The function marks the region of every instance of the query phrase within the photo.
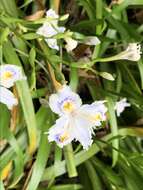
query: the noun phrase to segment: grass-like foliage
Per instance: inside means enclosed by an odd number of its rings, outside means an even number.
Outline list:
[[[143,61],[141,57],[141,44],[143,40],[143,0],[26,0],[0,0],[0,67],[8,64],[8,66],[15,65],[17,69],[21,68],[21,76],[20,80],[15,79],[10,85],[7,85],[6,80],[11,80],[11,70],[3,74],[0,68],[0,190],[10,189],[21,190],[76,190],[80,189],[87,190],[143,190],[143,184],[143,74]],[[78,124],[77,133],[75,129],[75,117],[79,117],[81,108],[78,107],[72,116],[73,122],[70,119],[70,132],[63,119],[63,126],[68,130],[60,136],[53,137],[49,131],[58,119],[67,116],[68,118],[75,106],[70,102],[63,103],[67,98],[61,101],[63,104],[62,111],[57,111],[58,108],[53,108],[54,102],[50,103],[49,98],[54,93],[59,93],[60,89],[65,85],[70,86],[73,92],[72,96],[77,97],[76,93],[80,95],[83,104],[91,104],[95,101],[103,100],[107,108],[105,119],[101,119],[101,114],[95,117],[91,117],[90,112],[82,120],[84,127]],[[92,124],[88,134],[94,133],[87,142],[86,135],[78,129],[88,128],[83,121],[89,120],[91,121],[86,124]],[[74,132],[74,137],[64,147],[63,144],[72,134]],[[96,124],[92,121],[99,118],[102,121]],[[50,9],[54,12],[54,16],[48,15]],[[61,93],[60,98],[66,95]],[[120,106],[118,103],[122,100]],[[71,97],[70,101],[74,101]],[[49,142],[53,140],[57,142]],[[87,143],[87,147],[83,145]],[[58,127],[56,129],[60,131]]]

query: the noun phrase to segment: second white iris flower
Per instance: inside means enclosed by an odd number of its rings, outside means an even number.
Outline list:
[[[101,126],[102,122],[106,120],[106,115],[107,109],[105,105],[104,104],[105,101],[97,101],[93,102],[95,103],[82,105],[82,102],[78,94],[74,93],[68,86],[64,85],[62,89],[59,90],[56,94],[52,94],[49,99],[49,103],[51,110],[59,115],[60,117],[61,118],[57,119],[55,125],[51,128],[50,129],[48,133],[48,138],[50,142],[54,141],[61,147],[68,144],[69,143],[74,140],[75,140],[79,141],[82,145],[84,149],[88,149],[89,147],[92,143],[92,137],[93,131],[97,126]]]

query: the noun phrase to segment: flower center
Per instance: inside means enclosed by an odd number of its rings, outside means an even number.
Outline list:
[[[3,73],[2,77],[4,80],[11,79],[13,77],[13,73],[9,71],[7,71]]]
[[[69,135],[66,131],[64,134],[59,137],[59,141],[62,143],[65,141],[69,138]]]
[[[74,104],[72,102],[68,101],[66,102],[64,102],[63,106],[63,110],[66,112],[72,112],[74,109]]]

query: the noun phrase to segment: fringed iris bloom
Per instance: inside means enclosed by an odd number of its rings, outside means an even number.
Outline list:
[[[95,103],[82,105],[82,102],[78,94],[74,93],[68,86],[64,85],[62,89],[59,90],[56,94],[52,94],[49,99],[49,103],[51,110],[60,116],[60,118],[56,120],[56,122],[54,126],[48,131],[48,138],[50,142],[55,141],[58,145],[58,146],[62,147],[67,144],[74,140],[75,140],[79,141],[82,145],[84,149],[88,149],[89,147],[92,143],[93,142],[92,137],[93,131],[97,126],[101,126],[102,122],[106,120],[106,113],[107,109],[104,104],[105,101],[97,101],[93,102]]]
[[[7,65],[1,65],[0,68],[0,102],[7,105],[8,109],[12,109],[12,107],[18,104],[18,101],[17,100],[11,91],[6,88],[8,88],[12,87],[16,81],[20,80],[24,80],[27,79],[23,76],[22,71],[20,67],[15,65],[5,64]]]

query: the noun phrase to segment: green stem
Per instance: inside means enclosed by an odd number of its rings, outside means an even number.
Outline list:
[[[102,13],[103,15],[102,10],[102,0],[96,0],[96,19],[102,19]],[[96,45],[93,52],[92,59],[96,58],[97,57],[98,57],[100,49],[100,44],[98,45]],[[97,23],[96,30],[96,35],[101,35],[102,31],[102,25],[100,22],[98,25]]]
[[[75,164],[75,161],[73,151],[72,144],[68,144],[68,145],[64,147],[64,153],[66,164],[69,177],[76,177],[77,176],[77,172]]]
[[[110,57],[105,58],[101,58],[95,59],[92,61],[91,66],[95,64],[97,62],[107,62],[119,60],[124,59],[124,54],[126,53],[122,52],[118,54]]]
[[[73,91],[76,91],[78,82],[78,72],[77,68],[71,67],[70,74],[70,86]]]
[[[143,89],[143,61],[141,60],[138,61],[138,66],[140,74],[141,82],[141,89]]]
[[[2,49],[2,45],[0,45],[0,64],[3,64],[3,60]]]
[[[102,19],[102,13],[103,15],[102,10],[102,0],[96,0],[96,19]],[[100,24],[97,24],[96,29],[96,35],[100,35],[102,31],[102,23],[98,23]]]
[[[111,132],[113,136],[117,136],[119,135],[118,132],[118,127],[116,117],[114,108],[114,104],[113,100],[109,97],[105,98],[107,99],[107,102],[109,114],[109,122],[111,127],[109,128],[111,128]],[[115,151],[119,149],[119,139],[117,138],[118,139],[114,139],[112,142],[112,146],[116,149],[112,149],[112,158],[113,158],[112,162],[112,166],[116,166],[114,165],[116,164],[118,160],[119,152],[117,151]]]

